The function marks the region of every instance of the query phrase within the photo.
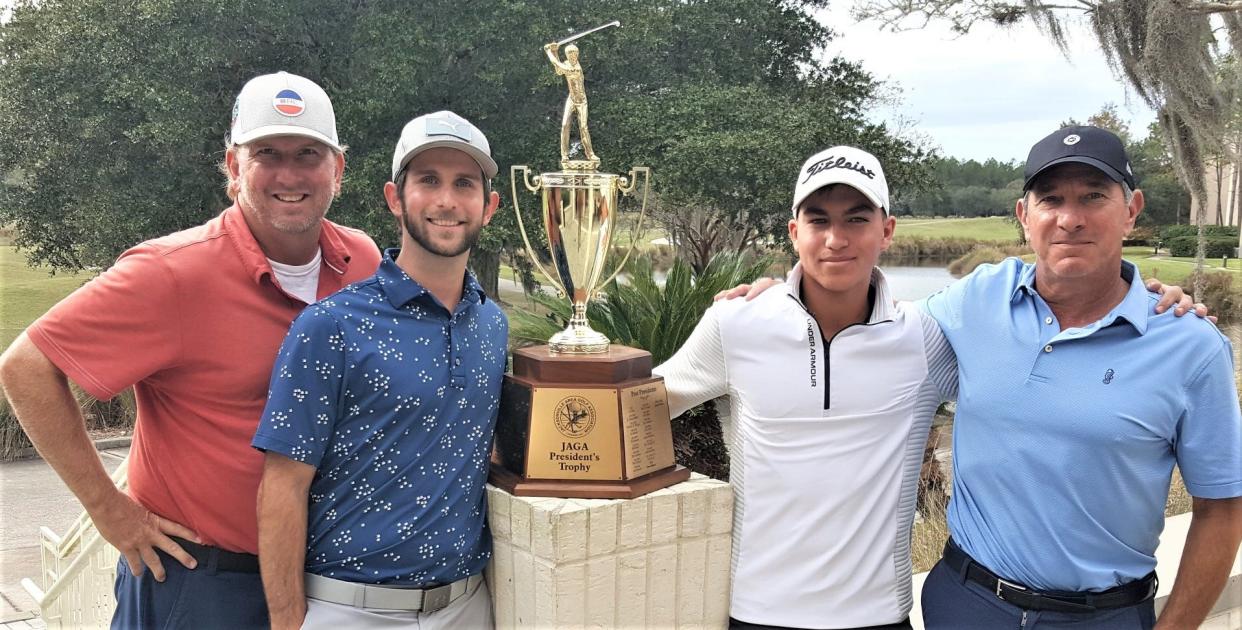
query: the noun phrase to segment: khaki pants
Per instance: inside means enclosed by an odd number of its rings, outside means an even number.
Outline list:
[[[480,580],[473,592],[467,592],[444,608],[432,613],[368,609],[355,607],[308,598],[306,616],[302,626],[303,630],[323,630],[412,628],[420,630],[476,629],[489,630],[494,627],[490,595],[485,581]]]

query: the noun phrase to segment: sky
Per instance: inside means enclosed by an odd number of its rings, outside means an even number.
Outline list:
[[[894,83],[901,89],[901,104],[872,113],[873,120],[895,122],[905,119],[905,126],[925,135],[945,156],[981,160],[989,158],[1024,161],[1029,147],[1071,117],[1082,122],[1107,103],[1117,104],[1119,114],[1139,137],[1156,116],[1136,95],[1129,94],[1123,81],[1115,77],[1086,25],[1075,25],[1070,34],[1071,62],[1026,19],[1010,30],[979,23],[965,36],[956,36],[941,22],[922,29],[895,33],[880,30],[876,22],[857,23],[848,15],[848,2],[841,1],[819,16],[821,20],[839,34],[827,47],[826,54],[859,62],[878,78]]]

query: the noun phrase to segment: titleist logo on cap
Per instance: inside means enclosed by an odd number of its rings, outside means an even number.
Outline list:
[[[816,174],[824,171],[837,168],[843,168],[855,171],[871,179],[875,179],[875,173],[861,164],[857,164],[849,161],[844,158],[833,156],[829,156],[807,167],[806,171],[806,177],[803,181],[803,184]]]

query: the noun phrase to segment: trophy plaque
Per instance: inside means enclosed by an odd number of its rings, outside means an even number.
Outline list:
[[[561,171],[531,176],[527,166],[516,165],[511,168],[514,208],[527,252],[536,267],[573,306],[568,328],[554,335],[547,344],[513,351],[513,371],[504,378],[490,477],[491,483],[515,495],[579,498],[633,498],[688,479],[690,471],[675,464],[667,395],[662,379],[651,374],[652,358],[649,352],[614,344],[589,326],[586,317],[587,302],[616,276],[632,252],[633,244],[611,275],[601,280],[616,226],[619,196],[632,196],[642,190],[638,230],[645,215],[651,172],[645,167],[633,167],[628,176],[600,172],[587,127],[587,101],[577,46],[568,43],[619,23],[613,22],[543,46],[556,73],[565,77],[569,93],[564,106],[560,137]],[[551,270],[542,264],[527,235],[519,206],[519,183],[539,197],[540,216],[546,231]],[[582,158],[571,159],[570,136],[575,118]]]

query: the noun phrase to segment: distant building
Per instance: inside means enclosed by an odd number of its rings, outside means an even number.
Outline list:
[[[1205,201],[1205,225],[1230,225],[1242,227],[1242,172],[1236,163],[1223,160],[1218,163],[1209,162],[1205,169],[1207,194]],[[1196,223],[1198,205],[1193,199],[1189,222]],[[1239,231],[1239,253],[1242,253],[1242,230]]]
[[[1242,200],[1240,174],[1234,164],[1223,160],[1219,165],[1209,162],[1205,171],[1205,179],[1207,194],[1205,201],[1206,216],[1205,225],[1242,225]],[[1190,222],[1195,223],[1199,206],[1192,200]]]

